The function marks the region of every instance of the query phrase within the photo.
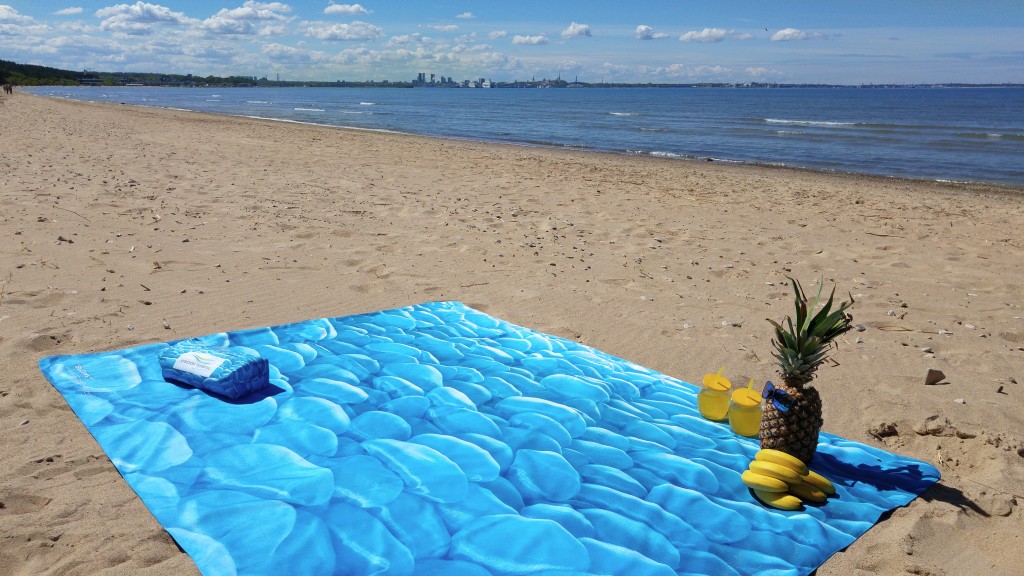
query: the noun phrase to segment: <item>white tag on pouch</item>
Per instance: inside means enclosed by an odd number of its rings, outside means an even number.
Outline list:
[[[220,366],[227,360],[210,354],[195,352],[186,352],[177,358],[173,366],[174,369],[186,372],[207,378]]]

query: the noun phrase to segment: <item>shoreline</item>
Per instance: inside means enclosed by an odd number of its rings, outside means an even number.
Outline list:
[[[726,164],[748,165],[765,168],[776,168],[807,171],[836,176],[871,177],[913,182],[948,184],[973,188],[978,187],[1002,190],[1012,193],[1024,193],[1024,182],[1018,184],[979,180],[965,180],[941,178],[916,177],[805,166],[761,160],[747,160],[702,156],[686,153],[663,152],[655,150],[639,150],[603,148],[587,145],[564,144],[555,142],[508,140],[425,134],[380,128],[370,128],[251,115],[214,112],[166,106],[160,106],[121,102],[117,103],[94,100],[81,100],[28,93],[34,96],[103,105],[161,109],[193,113],[271,121],[349,130],[395,134],[485,144],[506,145],[557,150],[617,154],[633,157],[645,157],[692,162],[715,162]]]
[[[0,476],[0,530],[5,536],[0,563],[9,574],[128,572],[144,574],[195,574],[195,567],[154,520],[35,364],[41,357],[112,349],[220,332],[394,308],[427,301],[456,300],[517,325],[568,338],[691,383],[724,365],[733,383],[774,378],[768,318],[782,319],[792,306],[788,275],[810,287],[819,278],[856,298],[853,321],[865,330],[848,334],[814,381],[824,400],[825,432],[932,463],[944,478],[920,498],[889,515],[818,569],[819,576],[855,574],[964,573],[1013,574],[1024,561],[1024,387],[1024,269],[1024,194],[939,183],[767,167],[516,146],[362,131],[154,108],[70,101],[22,94],[0,100],[0,113],[14,135],[0,151],[6,190],[0,217],[0,336],[0,424],[6,432]],[[925,386],[923,377],[931,367],[946,373],[945,385]]]

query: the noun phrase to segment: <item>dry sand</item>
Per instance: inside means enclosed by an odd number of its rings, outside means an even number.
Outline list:
[[[825,402],[825,431],[934,463],[943,473],[941,482],[824,564],[817,574],[1020,574],[1024,554],[1024,257],[1024,190],[921,182],[470,143],[130,107],[56,101],[18,93],[0,100],[0,239],[0,574],[191,574],[196,569],[143,506],[35,363],[42,356],[97,351],[237,329],[364,312],[434,300],[457,300],[517,324],[564,336],[693,383],[723,365],[736,383],[773,377],[768,318],[782,319],[792,307],[788,275],[812,287],[819,276],[855,297],[854,320],[866,329],[847,334],[816,382]],[[924,385],[930,367],[948,376],[942,385]]]

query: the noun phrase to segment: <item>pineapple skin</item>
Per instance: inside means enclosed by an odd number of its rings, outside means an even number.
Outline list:
[[[818,442],[818,436],[823,423],[821,397],[815,388],[787,382],[778,387],[793,396],[793,404],[788,412],[781,412],[770,402],[764,403],[759,433],[761,448],[770,448],[785,452],[809,464],[814,456]]]

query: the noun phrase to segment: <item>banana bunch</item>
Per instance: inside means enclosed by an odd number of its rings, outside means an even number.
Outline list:
[[[760,501],[769,506],[783,510],[797,510],[801,508],[803,501],[824,502],[836,493],[834,486],[828,479],[811,470],[799,459],[784,452],[771,449],[761,449],[756,454],[748,469],[742,473],[741,479],[745,485],[749,487]]]

